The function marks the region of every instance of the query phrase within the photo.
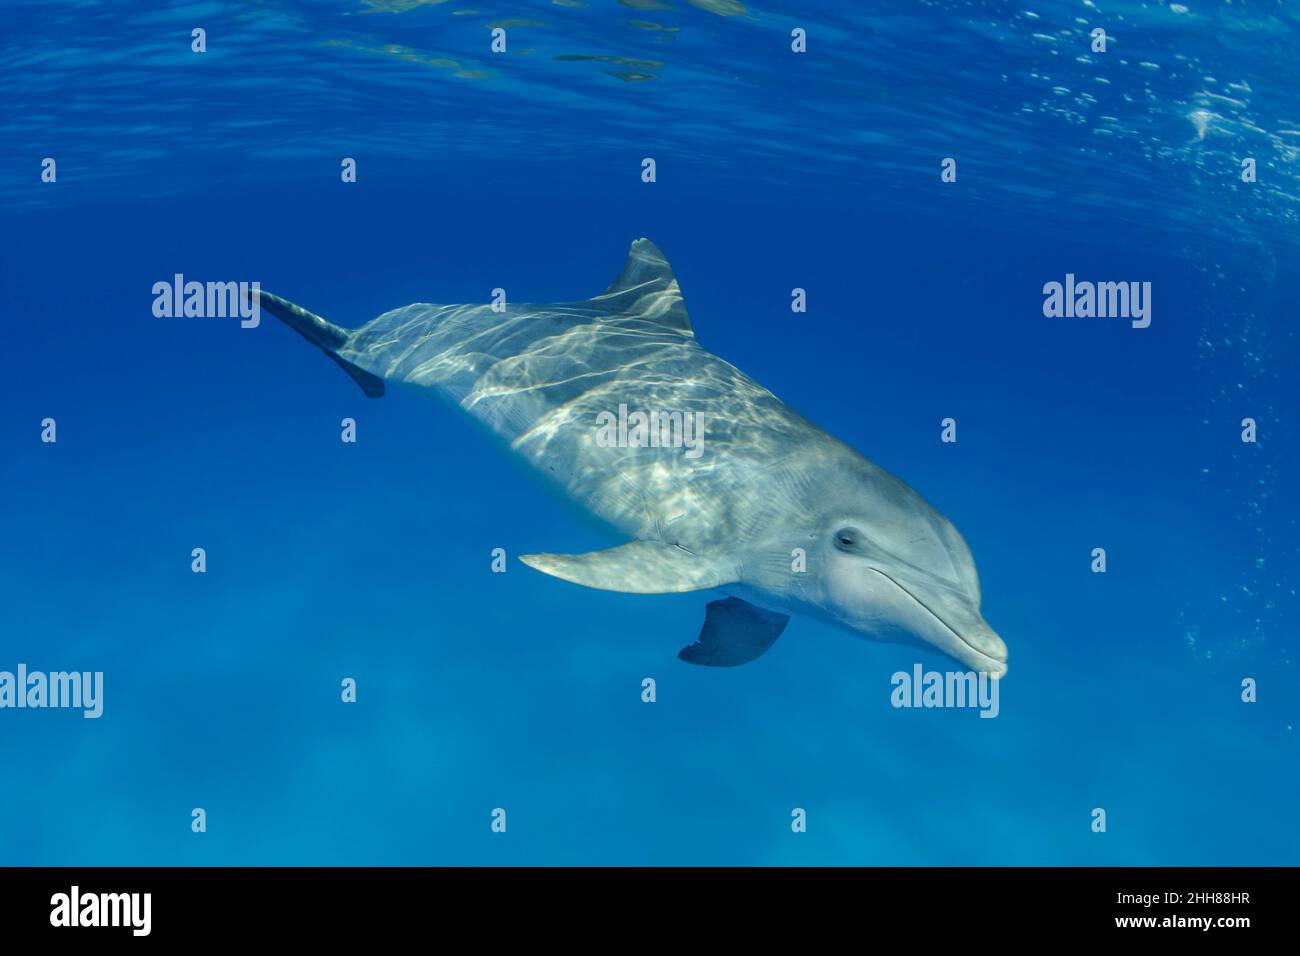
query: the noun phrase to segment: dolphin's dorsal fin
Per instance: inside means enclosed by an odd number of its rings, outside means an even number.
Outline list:
[[[556,577],[594,589],[641,594],[677,593],[716,587],[733,582],[737,579],[734,566],[729,561],[708,559],[664,542],[637,540],[617,547],[578,555],[540,554],[521,555],[520,560],[530,567]]]
[[[633,242],[624,269],[616,281],[601,295],[591,300],[612,311],[630,313],[689,335],[693,332],[677,281],[662,251],[650,240],[642,238]]]
[[[767,651],[781,634],[789,620],[789,615],[763,609],[734,596],[711,602],[706,607],[706,619],[697,641],[679,651],[679,659],[692,664],[723,667],[737,666],[752,661]]]

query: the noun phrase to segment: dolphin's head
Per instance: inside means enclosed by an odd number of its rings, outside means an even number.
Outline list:
[[[970,550],[954,526],[907,485],[873,466],[865,472],[855,468],[851,480],[835,483],[844,493],[828,493],[827,507],[804,513],[802,534],[807,542],[807,573],[794,575],[794,594],[802,603],[811,604],[817,615],[866,639],[921,644],[948,655],[973,670],[1002,676],[1007,670],[1007,646],[981,615],[980,585]]]

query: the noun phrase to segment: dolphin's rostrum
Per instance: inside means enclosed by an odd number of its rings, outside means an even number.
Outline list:
[[[969,550],[954,526],[911,488],[789,409],[770,392],[698,344],[670,266],[653,242],[635,241],[622,274],[607,291],[589,300],[553,305],[410,305],[385,313],[357,330],[346,330],[266,292],[259,304],[326,352],[373,398],[383,394],[386,380],[435,390],[484,423],[585,508],[632,540],[615,548],[579,555],[537,554],[520,558],[534,569],[589,587],[636,594],[719,589],[733,596],[709,604],[700,639],[678,655],[688,662],[728,667],[757,658],[779,637],[791,613],[811,614],[871,640],[922,641],[978,671],[1005,674],[1007,647],[981,616],[979,582]],[[598,442],[598,421],[621,408],[704,417],[703,453],[691,458],[672,443]]]

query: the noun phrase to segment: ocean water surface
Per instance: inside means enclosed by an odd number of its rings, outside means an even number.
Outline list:
[[[6,356],[0,405],[0,669],[103,672],[103,713],[0,707],[0,864],[1299,864],[1296,644],[1300,542],[1296,309],[1300,306],[1300,17],[1285,3],[930,2],[767,5],[738,0],[115,4],[5,3],[0,151]],[[573,302],[606,289],[639,236],[659,244],[674,268],[699,342],[922,494],[963,532],[980,571],[984,613],[1011,651],[995,720],[962,708],[894,708],[892,674],[958,667],[933,651],[867,641],[799,617],[765,656],[738,669],[690,667],[675,656],[697,636],[711,592],[651,596],[587,590],[525,568],[519,554],[585,552],[621,543],[539,481],[458,409],[396,384],[375,401],[279,321],[154,316],[155,283],[250,280],[349,329],[409,302]],[[1150,283],[1149,320],[1044,316],[1044,285],[1079,280]],[[342,419],[356,420],[357,442],[340,442]]]

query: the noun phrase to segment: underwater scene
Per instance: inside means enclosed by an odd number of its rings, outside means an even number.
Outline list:
[[[0,403],[0,865],[1224,866],[1300,864],[1297,631],[1300,620],[1300,342],[1300,13],[1287,2],[1078,0],[767,3],[744,0],[343,0],[145,4],[53,0],[3,4],[1,144],[6,359]]]

